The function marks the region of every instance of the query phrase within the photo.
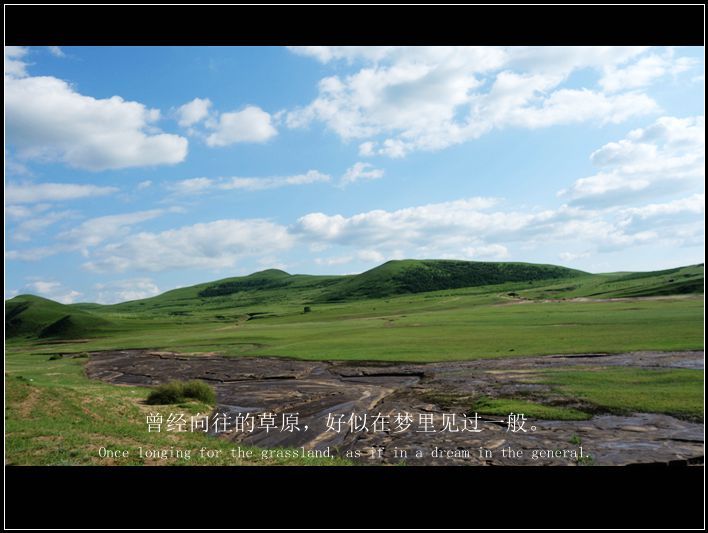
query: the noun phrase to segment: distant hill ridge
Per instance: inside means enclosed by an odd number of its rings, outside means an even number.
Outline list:
[[[110,324],[109,321],[92,313],[77,309],[67,305],[34,295],[21,295],[5,302],[5,335],[9,338],[19,336],[35,336],[39,338],[58,338],[69,339],[80,338],[85,335],[91,334]]]
[[[110,305],[83,303],[67,305],[33,295],[19,295],[5,302],[6,339],[11,337],[75,339],[109,330],[116,315],[155,318],[175,316],[186,316],[197,311],[201,313],[213,311],[216,318],[235,309],[244,309],[254,316],[262,317],[260,306],[283,304],[295,306],[344,302],[448,290],[489,286],[490,293],[512,290],[527,299],[568,298],[578,297],[601,298],[658,296],[703,293],[704,277],[703,264],[651,272],[622,272],[606,274],[594,274],[555,265],[512,262],[483,262],[452,260],[393,260],[357,275],[313,275],[291,274],[279,269],[270,269],[243,276],[224,279],[172,290],[154,297]]]
[[[508,282],[529,281],[570,278],[586,274],[581,271],[553,265],[504,262],[477,262],[454,260],[393,260],[351,278],[334,287],[324,300],[329,301],[390,296],[400,294],[415,293],[499,284]]]

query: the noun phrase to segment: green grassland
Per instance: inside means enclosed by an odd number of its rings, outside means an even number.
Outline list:
[[[27,294],[6,301],[6,441],[8,462],[22,464],[94,464],[96,446],[231,446],[199,434],[147,434],[143,423],[148,389],[110,385],[85,378],[82,357],[49,360],[52,353],[77,354],[93,350],[140,348],[173,350],[193,354],[212,352],[234,356],[278,356],[330,360],[439,361],[523,356],[535,354],[703,349],[703,264],[657,272],[594,274],[549,265],[447,261],[393,261],[356,276],[324,276],[292,275],[275,269],[174,290],[152,298],[113,305],[83,304],[65,305]],[[702,417],[703,372],[620,369],[608,375],[588,369],[545,376],[558,390],[612,413],[634,409]],[[548,406],[505,404],[498,398],[482,406],[490,413],[530,407],[538,418],[574,419],[586,417],[586,412]],[[203,410],[210,407],[191,402],[184,409]]]
[[[656,369],[615,367],[606,368],[588,366],[569,369],[540,369],[531,373],[525,381],[547,385],[560,396],[551,404],[532,401],[521,396],[514,398],[491,398],[484,396],[473,399],[471,412],[504,416],[511,412],[524,413],[528,418],[556,420],[586,420],[599,413],[623,415],[639,412],[646,412],[666,414],[693,421],[702,421],[704,416],[704,396],[703,392],[704,374],[702,370],[672,368]],[[576,407],[569,407],[566,402]]]
[[[153,348],[195,353],[216,351],[228,355],[277,355],[313,359],[346,359],[408,361],[430,361],[554,353],[613,352],[648,349],[663,350],[700,349],[703,345],[703,265],[654,273],[596,275],[545,265],[488,263],[392,261],[358,276],[297,276],[275,270],[174,290],[152,298],[114,305],[78,304],[66,306],[34,296],[18,296],[6,302],[7,346],[11,351],[68,352],[118,348]],[[363,294],[361,275],[387,296],[373,297]],[[411,292],[421,287],[446,287],[459,284],[462,276],[470,286]],[[413,280],[423,271],[424,285],[413,286]],[[497,284],[501,275],[522,278]],[[665,294],[670,288],[678,288],[677,294]],[[458,277],[451,282],[450,270]],[[468,263],[476,268],[463,270]],[[429,265],[445,265],[436,270]]]
[[[641,369],[620,367],[600,369],[589,367],[569,370],[549,370],[543,373],[539,381],[549,384],[567,397],[586,402],[596,411],[623,414],[634,412],[644,412],[661,413],[699,421],[703,421],[704,411],[704,395],[703,390],[704,374],[703,370],[681,369]]]
[[[165,419],[170,412],[192,415],[210,413],[215,406],[193,401],[174,405],[158,406],[145,404],[150,388],[112,385],[87,378],[83,371],[84,358],[63,358],[49,361],[45,355],[27,354],[23,356],[8,356],[6,363],[5,393],[6,397],[6,464],[33,465],[207,465],[346,465],[348,461],[337,458],[261,458],[259,450],[252,447],[240,446],[253,452],[253,458],[232,458],[230,451],[235,445],[225,439],[213,438],[202,432],[147,432],[146,416],[151,413],[161,413]],[[161,460],[139,457],[139,447],[152,450],[191,449],[191,458],[168,458]],[[100,458],[97,451],[101,447],[129,451],[129,457]],[[220,456],[200,458],[199,449],[220,450]]]

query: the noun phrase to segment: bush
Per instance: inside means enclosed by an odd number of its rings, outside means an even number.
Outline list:
[[[198,380],[191,380],[189,381],[172,381],[168,383],[157,386],[148,396],[146,403],[153,405],[160,404],[174,404],[183,402],[190,399],[213,405],[216,401],[216,396],[214,391],[209,385],[202,381]]]

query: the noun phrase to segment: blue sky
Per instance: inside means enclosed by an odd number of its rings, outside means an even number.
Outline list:
[[[704,261],[704,48],[524,47],[445,48],[349,47],[5,47],[5,297],[29,292],[65,302],[90,301],[109,303],[150,296],[178,287],[275,267],[294,273],[356,273],[395,258],[445,258],[555,263],[589,271],[654,270]]]

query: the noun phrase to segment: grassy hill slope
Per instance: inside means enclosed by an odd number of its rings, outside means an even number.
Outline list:
[[[629,297],[697,295],[703,293],[704,266],[698,265],[653,272],[593,274],[551,265],[434,260],[405,260],[389,262],[358,275],[334,276],[292,275],[280,270],[268,270],[172,290],[151,298],[110,305],[87,303],[65,305],[35,296],[23,295],[6,301],[6,339],[73,339],[85,337],[113,339],[124,338],[137,346],[159,346],[171,344],[189,332],[195,344],[202,344],[210,336],[229,338],[245,347],[269,345],[272,339],[297,333],[299,327],[324,321],[368,327],[378,322],[385,324],[400,323],[398,316],[447,316],[444,327],[453,327],[460,315],[487,305],[490,313],[496,313],[494,306],[522,301],[556,301],[582,299],[594,301]],[[500,324],[510,325],[517,310],[501,307]],[[241,340],[243,332],[261,330],[264,335]],[[482,325],[476,321],[463,323],[464,328]],[[304,307],[311,307],[311,313],[304,313]]]
[[[557,266],[525,263],[497,262],[478,262],[451,260],[394,260],[346,280],[335,286],[322,297],[323,301],[351,300],[371,298],[378,298],[401,294],[410,294],[433,291],[500,284],[510,282],[526,282],[572,278],[586,274],[580,271]]]
[[[603,274],[596,274],[556,283],[522,292],[522,296],[532,298],[571,298],[584,297],[596,299],[611,298],[646,297],[704,293],[704,264],[695,265],[659,271],[641,272],[623,272]]]
[[[110,325],[106,319],[85,311],[78,309],[47,299],[32,295],[19,295],[5,302],[5,325],[7,338],[18,337],[26,337],[72,339],[94,334]]]

